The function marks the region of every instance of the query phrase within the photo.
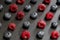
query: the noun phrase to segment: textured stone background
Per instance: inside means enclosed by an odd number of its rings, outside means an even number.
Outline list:
[[[24,10],[22,9],[26,6],[24,5],[30,4],[32,7],[30,11],[29,12],[25,12],[25,16],[23,20],[18,21],[15,19],[16,13],[10,13],[12,14],[12,18],[8,21],[3,20],[3,16],[5,12],[8,12],[8,7],[10,6],[6,4],[5,5],[4,0],[0,0],[0,3],[4,5],[4,8],[2,12],[0,12],[0,23],[1,21],[3,25],[1,29],[0,30],[0,40],[4,40],[3,37],[4,32],[8,31],[7,30],[8,25],[11,21],[12,22],[16,23],[17,26],[15,31],[12,32],[12,35],[11,40],[21,40],[20,37],[20,35],[23,30],[22,25],[24,21],[30,21],[31,23],[31,25],[29,29],[27,29],[31,32],[31,36],[29,40],[41,40],[36,38],[36,34],[38,31],[42,31],[40,29],[36,28],[36,26],[37,22],[41,19],[44,19],[45,15],[50,9],[51,5],[54,5],[56,2],[56,0],[51,0],[51,3],[48,5],[47,6],[46,10],[43,12],[38,12],[38,14],[39,14],[37,19],[36,20],[32,20],[29,18],[30,14],[38,10],[37,9],[38,4],[43,2],[43,0],[37,0],[38,2],[34,5],[33,6],[30,2],[30,0],[26,0],[26,2],[22,5],[18,5],[19,8],[17,12],[20,10]],[[60,13],[60,6],[58,9],[54,14],[55,14],[52,20],[48,21],[46,21],[47,25],[43,31],[45,32],[45,34],[42,40],[50,40],[50,33],[54,30],[50,28],[51,24],[51,22],[56,21],[58,22],[58,24],[60,24],[60,22],[58,21],[58,17]],[[60,26],[59,28],[60,25],[59,25],[58,25],[57,29],[55,30],[59,31],[60,30]],[[13,0],[13,3],[16,3],[16,0]],[[60,40],[60,37],[57,39]]]

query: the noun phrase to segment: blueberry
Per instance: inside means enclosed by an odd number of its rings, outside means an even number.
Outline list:
[[[6,39],[10,39],[12,35],[12,33],[10,32],[5,32],[4,37]]]
[[[37,33],[37,38],[42,39],[44,35],[44,33],[45,32],[41,31]]]
[[[0,21],[0,29],[2,27],[2,23]]]
[[[24,11],[28,12],[31,8],[31,5],[26,5],[24,9]]]
[[[5,0],[5,3],[9,4],[12,3],[12,0]]]
[[[9,13],[5,13],[4,15],[4,19],[7,20],[9,20],[11,18],[11,14]]]
[[[52,22],[51,27],[51,28],[56,29],[58,25],[58,23],[57,22]]]
[[[35,4],[36,4],[37,0],[30,0],[30,3]]]
[[[23,24],[23,28],[28,29],[30,25],[30,22],[29,21],[25,21]]]
[[[57,5],[60,5],[60,0],[57,0]]]
[[[1,5],[0,3],[0,11],[2,11],[3,7],[2,3]]]
[[[32,19],[36,19],[38,15],[35,11],[34,13],[31,13],[30,16]]]
[[[57,10],[58,6],[56,5],[52,5],[51,7],[51,11],[54,12]]]
[[[60,14],[59,16],[59,21],[60,19]]]

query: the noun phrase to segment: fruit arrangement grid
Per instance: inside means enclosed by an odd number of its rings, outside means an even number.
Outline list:
[[[60,0],[0,0],[0,40],[60,40]]]

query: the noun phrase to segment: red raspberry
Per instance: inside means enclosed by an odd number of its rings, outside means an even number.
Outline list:
[[[16,4],[12,4],[9,6],[9,10],[12,12],[16,12],[18,10],[18,6]]]
[[[19,11],[17,14],[17,19],[19,20],[23,19],[25,15],[23,11]]]
[[[46,15],[46,19],[49,20],[51,20],[53,18],[54,14],[52,12],[48,12]]]
[[[50,0],[44,0],[45,1],[43,2],[48,4],[52,1]]]
[[[57,39],[59,36],[59,32],[55,31],[54,30],[51,34],[51,38],[53,39]]]
[[[18,4],[22,4],[20,5],[24,4],[25,0],[18,0],[16,1]]]
[[[13,31],[16,29],[16,24],[15,23],[11,23],[8,25],[8,29],[9,29]]]
[[[44,4],[39,4],[38,7],[39,12],[40,11],[44,11],[46,9],[46,5]]]
[[[30,37],[30,32],[26,30],[22,32],[21,37],[23,39],[29,39]]]
[[[37,24],[38,28],[43,29],[45,28],[46,24],[47,23],[43,20],[40,20]]]

